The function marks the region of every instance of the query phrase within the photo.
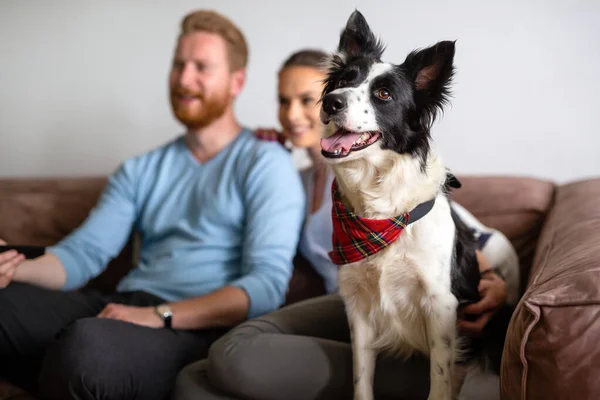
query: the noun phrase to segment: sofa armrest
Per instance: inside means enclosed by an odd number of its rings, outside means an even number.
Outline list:
[[[555,202],[542,230],[526,290],[514,313],[507,333],[501,368],[501,393],[503,399],[600,399],[600,348],[597,344],[600,332],[600,179],[591,179],[557,187]]]

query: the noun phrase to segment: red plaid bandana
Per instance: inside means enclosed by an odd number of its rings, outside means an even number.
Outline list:
[[[332,185],[332,211],[333,233],[332,237],[333,245],[333,251],[329,252],[329,256],[334,264],[341,265],[359,261],[380,251],[395,241],[410,222],[410,213],[406,213],[390,219],[369,219],[358,216],[343,206],[335,178]]]

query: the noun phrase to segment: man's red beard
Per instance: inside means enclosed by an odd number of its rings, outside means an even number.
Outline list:
[[[230,104],[230,98],[227,90],[217,93],[209,98],[205,98],[201,93],[194,93],[181,89],[171,89],[170,100],[174,115],[179,121],[189,129],[198,129],[208,126],[223,115]],[[195,98],[191,104],[186,104],[179,96],[187,96]]]

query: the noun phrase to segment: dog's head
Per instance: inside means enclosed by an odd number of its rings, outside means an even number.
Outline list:
[[[360,158],[377,151],[390,150],[403,154],[408,153],[425,159],[429,149],[429,131],[432,123],[447,101],[450,85],[454,70],[453,65],[455,42],[449,41],[440,42],[431,47],[411,52],[401,65],[397,65],[380,61],[385,47],[375,36],[361,13],[354,10],[341,34],[338,49],[330,58],[328,75],[322,96],[321,118],[324,124],[335,124],[334,133],[321,141],[322,153],[331,164]]]

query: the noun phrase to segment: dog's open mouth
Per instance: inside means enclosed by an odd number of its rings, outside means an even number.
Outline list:
[[[379,140],[381,136],[379,132],[374,131],[364,132],[352,132],[340,127],[334,134],[326,138],[321,139],[322,155],[328,158],[340,158],[347,157],[351,152],[363,150],[374,143]]]

